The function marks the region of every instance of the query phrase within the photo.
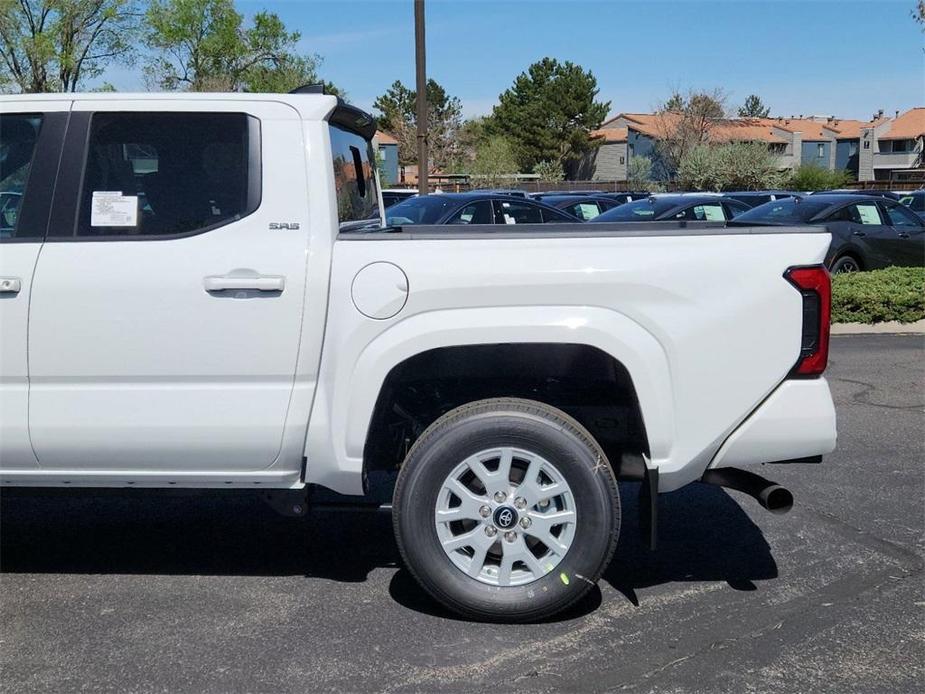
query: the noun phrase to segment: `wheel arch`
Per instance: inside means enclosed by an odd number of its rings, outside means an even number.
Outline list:
[[[327,381],[322,378],[310,421],[307,443],[308,465],[306,482],[324,485],[342,493],[365,493],[365,473],[376,464],[368,459],[370,438],[377,412],[390,403],[387,393],[390,381],[428,354],[448,355],[447,350],[462,350],[472,356],[472,350],[501,348],[516,355],[530,353],[530,360],[547,350],[552,354],[578,350],[572,354],[598,354],[613,362],[616,370],[624,372],[638,406],[639,419],[650,455],[665,455],[671,446],[673,425],[670,373],[667,354],[654,334],[632,319],[615,311],[598,307],[546,306],[542,307],[504,307],[447,310],[418,314],[397,322],[371,339],[351,364],[339,364]],[[475,398],[524,394],[508,392],[482,392]],[[464,369],[457,377],[464,384],[468,376]]]
[[[828,270],[832,270],[839,261],[845,258],[850,258],[855,261],[861,271],[866,270],[868,265],[863,253],[854,246],[840,249],[833,257],[828,266]]]

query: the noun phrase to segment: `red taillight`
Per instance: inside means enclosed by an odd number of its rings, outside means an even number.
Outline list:
[[[800,357],[791,374],[800,376],[817,376],[823,373],[827,365],[830,328],[831,300],[831,282],[829,272],[822,266],[789,268],[784,277],[799,290],[803,298],[803,318]]]

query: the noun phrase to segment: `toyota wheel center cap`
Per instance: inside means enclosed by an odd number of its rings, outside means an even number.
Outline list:
[[[518,520],[518,513],[512,506],[500,506],[494,511],[493,518],[494,523],[500,530],[508,530],[514,527]]]

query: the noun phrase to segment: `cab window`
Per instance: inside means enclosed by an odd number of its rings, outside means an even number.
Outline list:
[[[358,134],[331,123],[330,128],[334,179],[337,203],[338,218],[340,225],[349,222],[374,218],[378,211],[378,192],[375,174],[375,157],[371,143]]]
[[[30,172],[42,123],[42,115],[29,115],[11,114],[0,116],[0,239],[17,237],[19,229],[19,212],[28,185]]]

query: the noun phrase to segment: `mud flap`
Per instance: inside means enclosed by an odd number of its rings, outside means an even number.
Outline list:
[[[639,524],[641,538],[650,551],[655,551],[657,547],[658,523],[658,469],[645,465],[640,488],[638,502]]]

